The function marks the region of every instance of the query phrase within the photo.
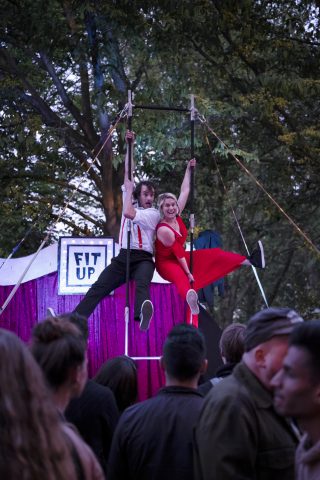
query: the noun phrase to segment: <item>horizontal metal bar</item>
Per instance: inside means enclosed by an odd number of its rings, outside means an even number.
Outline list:
[[[158,357],[130,357],[131,359],[136,360],[160,360],[161,357],[160,356]]]
[[[179,107],[170,107],[151,105],[133,105],[133,108],[143,109],[156,110],[171,111],[188,112],[189,114],[190,110],[190,109]]]

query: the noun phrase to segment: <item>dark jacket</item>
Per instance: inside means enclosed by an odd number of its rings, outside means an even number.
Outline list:
[[[67,420],[76,426],[82,437],[85,441],[92,449],[97,457],[105,473],[107,469],[107,462],[112,439],[113,435],[119,416],[118,410],[113,393],[109,388],[101,385],[89,379],[82,394],[79,398],[72,400],[65,411],[65,416]]]
[[[193,480],[192,442],[193,428],[197,420],[204,399],[195,389],[179,387],[167,387],[159,391],[157,396],[126,409],[120,419],[113,440],[109,458],[108,473],[108,480]]]
[[[219,381],[228,376],[232,373],[236,363],[226,363],[217,370],[215,376],[212,378],[201,384],[198,388],[198,392],[202,394],[204,397],[210,391],[212,387],[218,383],[219,383]]]
[[[194,453],[195,479],[200,480],[294,480],[294,454],[298,440],[286,419],[279,416],[273,408],[272,396],[242,361],[235,368],[232,374],[215,386],[205,398],[204,406],[195,432]]]

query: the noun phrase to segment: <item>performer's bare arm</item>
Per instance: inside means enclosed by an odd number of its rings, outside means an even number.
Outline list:
[[[127,146],[125,158],[125,168],[124,181],[128,178],[129,170],[129,142],[131,139],[131,143],[132,153],[133,151],[133,147],[135,139],[135,133],[127,129],[125,138],[126,140]],[[131,172],[131,176],[130,180],[131,180],[135,165],[134,166],[133,153],[132,155]]]
[[[133,205],[132,202],[132,198],[134,187],[134,182],[129,180],[130,179],[126,178],[124,183],[126,194],[125,192],[124,198],[123,209],[123,213],[124,217],[132,220],[135,218],[136,214],[136,210]]]
[[[174,244],[175,240],[175,238],[174,234],[171,229],[170,229],[165,226],[162,226],[158,228],[157,233],[157,238],[162,242],[164,246],[169,247],[170,247]],[[186,275],[187,275],[190,282],[194,282],[194,278],[190,271],[185,257],[181,257],[181,258],[176,257]]]
[[[189,268],[186,260],[185,257],[181,257],[183,258],[178,258],[178,260],[182,268],[188,277],[188,279],[190,283],[195,281],[193,276],[191,272],[190,273]]]
[[[191,168],[196,166],[196,159],[191,159],[188,163],[183,180],[181,185],[180,194],[178,199],[178,203],[180,211],[180,215],[181,214],[186,205],[187,201],[190,191]]]
[[[132,131],[128,130],[126,133],[126,137],[127,149],[125,159],[125,170],[124,183],[125,191],[123,207],[123,213],[124,217],[133,220],[136,214],[136,211],[132,203],[132,196],[134,188],[134,184],[132,180],[128,178],[129,170],[129,141],[130,139],[133,147],[135,136]],[[133,172],[134,168],[133,156],[132,154],[131,177]]]

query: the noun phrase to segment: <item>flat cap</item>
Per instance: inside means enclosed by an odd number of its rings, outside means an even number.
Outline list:
[[[249,320],[246,328],[244,341],[245,345],[245,351],[248,351],[260,344],[266,342],[275,336],[284,335],[289,335],[297,324],[304,321],[297,312],[289,308],[266,308],[252,316]]]

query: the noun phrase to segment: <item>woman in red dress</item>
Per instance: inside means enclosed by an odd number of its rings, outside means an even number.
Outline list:
[[[187,302],[193,315],[197,315],[199,311],[197,291],[233,271],[242,265],[253,265],[264,269],[265,264],[262,243],[258,241],[258,247],[249,258],[239,254],[225,251],[219,248],[197,250],[193,252],[193,273],[190,272],[190,253],[184,250],[184,246],[188,231],[180,216],[186,204],[190,188],[190,168],[197,162],[193,159],[189,161],[178,200],[173,193],[165,193],[159,196],[158,203],[161,219],[156,229],[155,256],[156,269],[163,278],[175,284],[179,293]]]

